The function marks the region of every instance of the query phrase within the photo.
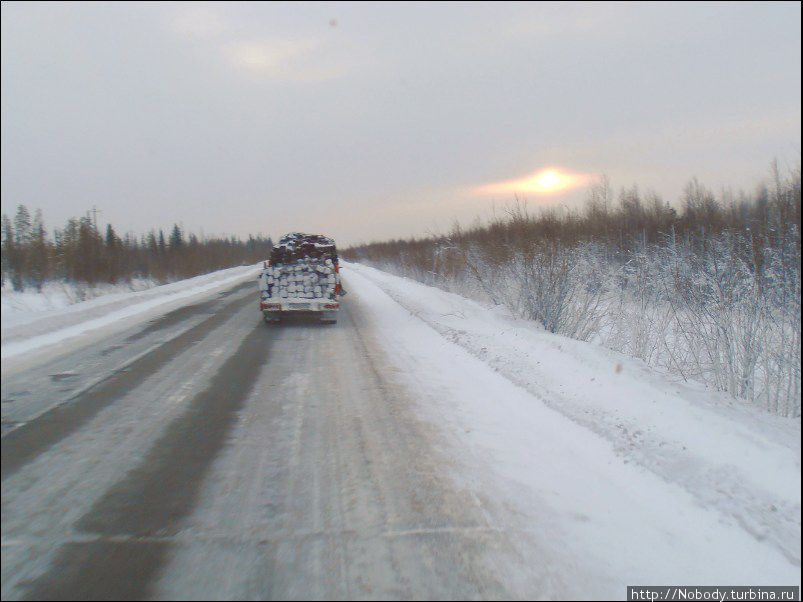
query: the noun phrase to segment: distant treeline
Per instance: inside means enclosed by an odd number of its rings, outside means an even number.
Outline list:
[[[594,243],[610,257],[627,261],[633,252],[646,246],[665,243],[669,240],[684,241],[692,250],[703,251],[712,238],[724,232],[745,234],[749,238],[754,262],[760,275],[761,259],[759,250],[766,248],[783,249],[785,262],[800,262],[800,232],[801,208],[800,171],[781,177],[774,168],[772,183],[759,186],[753,194],[724,192],[718,197],[695,178],[688,183],[678,204],[674,207],[654,192],[642,193],[637,186],[622,189],[616,194],[607,178],[603,177],[590,187],[585,205],[575,210],[559,207],[546,207],[530,212],[525,202],[518,200],[488,221],[465,228],[456,225],[449,233],[421,238],[400,239],[362,244],[347,249],[342,253],[348,260],[399,261],[443,274],[450,271],[450,262],[462,263],[466,248],[481,249],[500,263],[519,252],[530,253],[547,245],[572,246],[583,243]]]
[[[238,265],[254,263],[269,256],[272,245],[271,238],[249,236],[245,241],[235,237],[199,237],[192,233],[187,234],[176,223],[166,236],[162,229],[138,237],[130,232],[120,236],[110,223],[101,231],[89,216],[69,219],[62,229],[56,229],[51,237],[45,228],[41,211],[37,210],[32,217],[27,207],[19,205],[12,221],[5,213],[2,217],[2,283],[10,282],[18,292],[30,286],[39,290],[46,281],[53,280],[90,284],[127,282],[134,278],[149,278],[161,282],[190,277]]]

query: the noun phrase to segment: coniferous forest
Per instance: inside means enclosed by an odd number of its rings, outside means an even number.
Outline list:
[[[2,215],[2,282],[11,284],[14,290],[21,291],[31,288],[40,290],[45,282],[53,280],[90,285],[105,283],[116,284],[138,278],[151,279],[160,283],[186,278],[234,266],[255,263],[268,256],[272,245],[271,238],[249,235],[245,240],[236,237],[199,236],[186,232],[176,223],[166,232],[160,228],[139,236],[129,232],[120,235],[111,223],[99,228],[89,214],[83,217],[69,219],[63,227],[50,232],[46,229],[42,213],[38,210],[33,213],[24,205],[19,205],[13,218]]]

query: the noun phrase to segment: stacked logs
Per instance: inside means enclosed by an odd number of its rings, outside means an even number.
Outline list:
[[[336,291],[337,277],[334,263],[331,258],[319,259],[309,258],[267,267],[263,276],[265,280],[265,288],[270,298],[293,299],[334,299]]]

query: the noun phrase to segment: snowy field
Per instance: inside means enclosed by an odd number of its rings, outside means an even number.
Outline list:
[[[531,544],[535,562],[551,564],[556,575],[566,576],[565,568],[580,562],[599,574],[585,586],[599,595],[599,583],[607,583],[613,596],[627,583],[800,583],[801,508],[800,421],[773,416],[701,387],[672,382],[640,362],[598,346],[550,334],[535,325],[444,291],[357,264],[345,264],[344,280],[363,302],[361,309],[399,369],[399,378],[419,394],[421,412],[450,435],[463,486],[489,496],[524,533],[523,552]]]
[[[48,283],[41,294],[32,291],[18,292],[4,288],[2,292],[2,320],[0,326],[0,355],[3,360],[79,339],[81,335],[107,333],[159,315],[199,297],[228,287],[240,281],[256,278],[257,266],[239,266],[156,287],[150,281],[136,281],[129,285],[110,285],[90,288],[54,283]]]

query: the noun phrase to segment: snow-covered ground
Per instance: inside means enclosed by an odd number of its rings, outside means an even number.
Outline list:
[[[638,361],[596,345],[549,334],[534,324],[448,292],[360,265],[342,263],[348,317],[337,327],[351,328],[382,346],[390,379],[410,395],[414,414],[425,422],[445,477],[481,509],[491,530],[510,546],[484,550],[495,577],[517,596],[571,592],[576,598],[621,598],[625,585],[677,583],[751,585],[800,584],[801,504],[801,422],[767,414],[699,386],[675,382]],[[2,351],[4,362],[49,350],[88,344],[96,338],[256,277],[257,267],[241,267],[139,292],[113,294],[61,308],[33,307],[3,298]],[[252,332],[258,318],[254,307],[242,321],[243,332]],[[305,382],[321,371],[314,366],[300,367]]]
[[[550,334],[534,325],[453,294],[358,264],[344,263],[344,281],[360,302],[360,314],[397,365],[399,379],[416,393],[421,414],[446,433],[457,479],[509,522],[499,528],[520,530],[521,553],[544,568],[540,573],[558,580],[571,579],[573,564],[577,575],[594,576],[577,585],[579,593],[599,597],[601,590],[619,597],[626,584],[659,583],[800,584],[801,529],[801,422],[770,415],[698,386],[675,383],[640,362],[601,347]],[[507,576],[526,592],[533,589],[521,572]]]
[[[85,284],[60,281],[49,281],[44,284],[41,291],[29,286],[22,292],[14,291],[10,282],[6,281],[2,289],[0,300],[2,307],[2,324],[6,326],[40,316],[44,313],[62,309],[74,304],[113,294],[123,294],[142,291],[155,287],[159,284],[152,279],[136,278],[128,282],[114,284],[100,283],[90,286]]]
[[[2,293],[2,316],[0,326],[0,356],[3,360],[71,341],[89,333],[127,327],[137,322],[166,312],[176,307],[190,302],[194,299],[256,276],[257,266],[239,266],[160,286],[144,281],[135,282],[131,285],[102,286],[90,289],[52,283],[46,286],[42,293],[27,291],[21,293],[3,288]],[[89,297],[85,302],[79,299]]]

